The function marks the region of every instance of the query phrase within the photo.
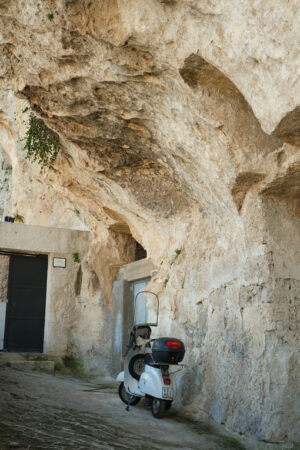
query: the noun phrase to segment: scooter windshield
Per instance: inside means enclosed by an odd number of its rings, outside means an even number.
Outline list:
[[[134,311],[134,325],[145,324],[152,326],[157,326],[158,322],[159,301],[157,295],[152,292],[148,291],[142,291],[137,294],[135,298]]]

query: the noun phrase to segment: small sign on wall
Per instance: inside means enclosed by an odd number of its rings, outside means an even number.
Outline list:
[[[53,267],[66,268],[66,258],[63,258],[53,257]]]

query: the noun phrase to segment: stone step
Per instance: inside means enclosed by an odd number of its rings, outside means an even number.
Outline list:
[[[0,352],[0,366],[8,366],[20,370],[44,371],[45,372],[50,373],[54,372],[55,366],[55,362],[47,359],[43,360],[40,355],[36,355],[36,356],[32,354],[28,355],[24,354],[14,353]]]

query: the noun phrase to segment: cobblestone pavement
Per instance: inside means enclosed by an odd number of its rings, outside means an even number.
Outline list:
[[[126,411],[117,394],[117,385],[99,385],[81,381],[68,377],[50,375],[39,372],[24,372],[5,367],[0,369],[0,449],[70,449],[74,450],[91,449],[239,449],[256,447],[245,447],[232,437],[218,433],[209,425],[197,422],[197,425],[180,418],[170,410],[162,420],[153,418],[149,409],[142,405],[131,408],[130,412]]]

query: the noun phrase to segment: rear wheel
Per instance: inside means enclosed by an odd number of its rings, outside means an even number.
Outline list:
[[[153,398],[152,405],[152,415],[156,418],[162,418],[165,410],[166,408],[166,401],[161,399],[155,398]]]
[[[119,386],[118,392],[119,394],[120,399],[126,404],[128,405],[129,400],[130,402],[129,404],[134,406],[135,405],[140,401],[140,397],[136,396],[130,396],[130,394],[128,394],[126,390],[123,381]]]

